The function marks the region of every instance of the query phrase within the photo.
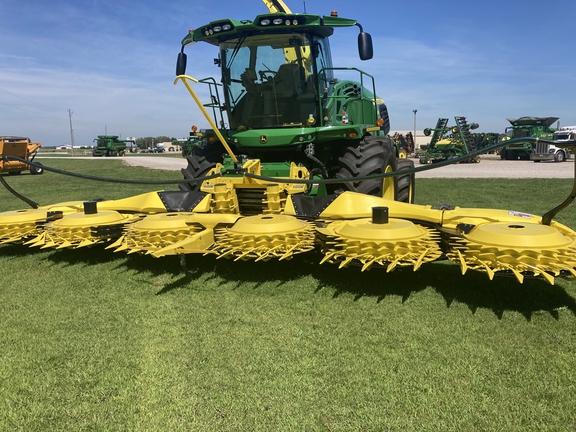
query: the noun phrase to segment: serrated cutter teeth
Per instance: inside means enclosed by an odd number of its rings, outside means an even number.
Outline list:
[[[515,223],[497,222],[479,225],[468,233],[451,237],[446,255],[451,260],[459,264],[463,274],[469,269],[486,272],[491,280],[497,274],[511,274],[521,283],[526,276],[542,277],[550,283],[554,284],[554,277],[566,273],[576,276],[576,242],[573,235],[560,227],[528,223]]]

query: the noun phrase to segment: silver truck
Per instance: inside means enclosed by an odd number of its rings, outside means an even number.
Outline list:
[[[554,145],[543,143],[537,143],[530,155],[530,159],[535,162],[546,161],[564,162],[567,157],[566,151],[562,148]],[[567,127],[562,127],[553,133],[552,142],[561,143],[576,140],[576,126],[565,126]]]

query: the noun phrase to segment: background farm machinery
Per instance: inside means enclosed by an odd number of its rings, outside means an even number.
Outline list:
[[[415,153],[415,142],[413,137],[412,132],[408,132],[406,135],[396,132],[391,138],[395,144],[398,149],[399,157],[402,158],[406,158]]]
[[[186,141],[176,143],[180,146],[181,150],[182,157],[187,157],[193,155],[195,147],[199,146],[204,143],[200,132],[191,132],[189,137]]]
[[[119,136],[113,135],[98,135],[96,139],[94,139],[95,145],[93,149],[93,156],[96,157],[107,156],[105,157],[114,156],[123,156],[128,148],[127,143],[129,143],[132,149],[136,147],[136,144],[134,140],[123,140],[119,139]]]
[[[477,123],[468,124],[465,117],[454,117],[456,126],[448,126],[448,118],[439,118],[435,128],[428,128],[424,129],[424,135],[428,136],[432,135],[431,141],[426,148],[426,153],[420,157],[420,164],[434,163],[450,159],[462,157],[476,150],[477,141],[469,131],[479,128]],[[479,155],[465,160],[463,162],[479,163],[480,159]]]
[[[534,140],[523,141],[518,139],[526,137],[536,138],[546,140],[552,140],[555,129],[550,127],[555,122],[560,118],[556,117],[538,117],[527,116],[516,119],[507,119],[512,126],[506,128],[506,134],[509,139],[516,139],[516,142],[507,145],[501,149],[500,154],[502,160],[529,160],[530,156],[536,145]]]
[[[38,151],[41,146],[41,142],[31,142],[29,138],[16,136],[0,136],[0,173],[6,172],[10,175],[17,175],[26,170],[30,170],[31,175],[43,174],[43,169],[41,164],[29,165],[26,161],[33,161]],[[14,159],[10,160],[5,158],[9,156],[19,158],[20,160]]]
[[[491,132],[486,133],[482,132],[483,133],[473,133],[471,134],[473,138],[475,144],[475,149],[480,150],[489,147],[493,146],[498,143],[502,141],[504,134],[497,133]]]

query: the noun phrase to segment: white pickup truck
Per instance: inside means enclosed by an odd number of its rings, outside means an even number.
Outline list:
[[[562,162],[566,160],[567,156],[565,149],[544,143],[537,143],[530,155],[530,159],[535,162],[546,161],[551,161]],[[576,126],[565,126],[567,127],[562,127],[553,133],[552,141],[559,143],[576,140]]]

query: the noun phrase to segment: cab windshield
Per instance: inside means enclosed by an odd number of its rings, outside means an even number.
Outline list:
[[[302,34],[269,34],[237,38],[220,44],[227,111],[231,129],[242,130],[252,128],[266,128],[311,125],[318,117],[318,86],[317,71],[323,68],[332,66],[325,63],[329,59],[327,42],[322,39]],[[325,86],[330,78],[325,76],[320,82],[320,86]]]
[[[563,132],[559,133],[554,133],[553,135],[553,139],[556,140],[569,140],[570,136],[568,132]]]

